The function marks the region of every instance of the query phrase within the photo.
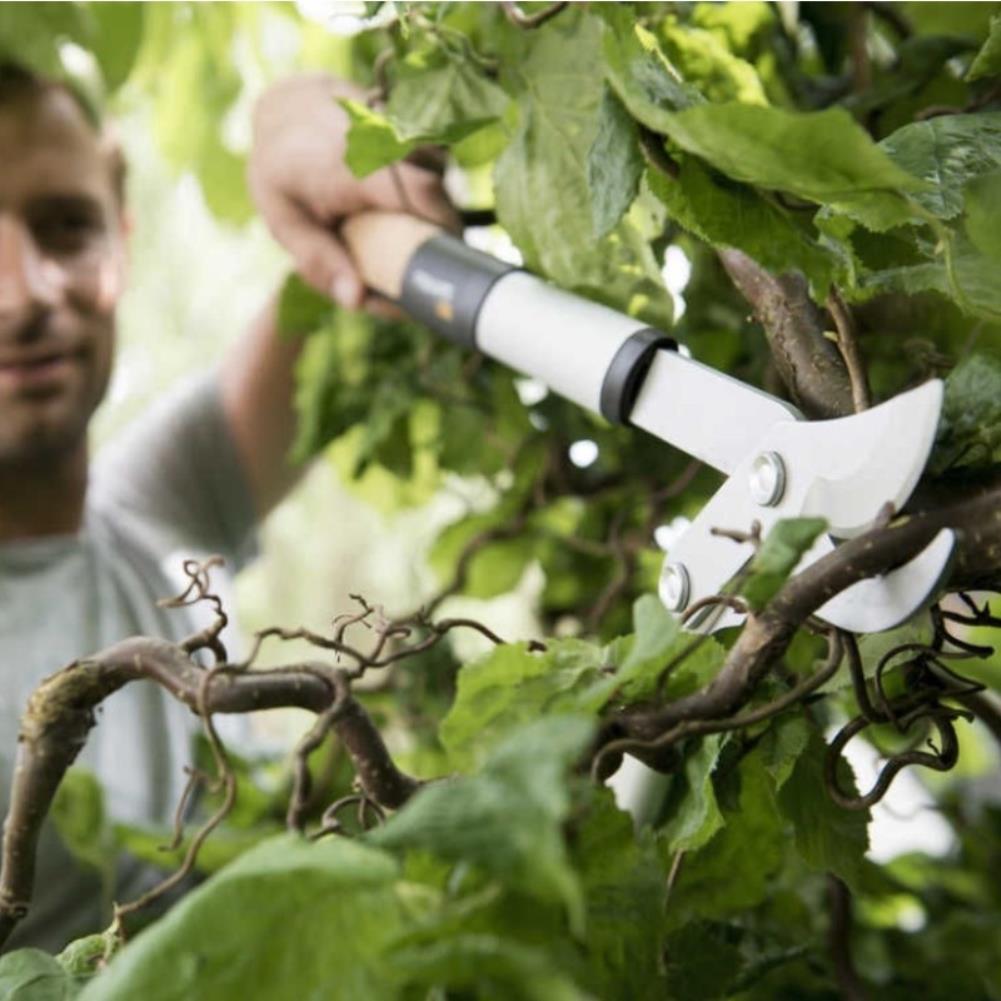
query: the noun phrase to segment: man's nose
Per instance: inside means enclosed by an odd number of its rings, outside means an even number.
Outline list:
[[[57,302],[59,294],[59,281],[50,264],[39,251],[31,234],[19,220],[0,215],[0,320],[15,320],[45,310]]]

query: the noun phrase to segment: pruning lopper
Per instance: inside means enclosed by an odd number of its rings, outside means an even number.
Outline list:
[[[921,477],[935,437],[943,395],[942,381],[935,379],[864,412],[839,419],[809,422],[791,405],[687,357],[670,337],[614,310],[558,289],[524,270],[476,250],[427,223],[396,213],[366,213],[346,221],[343,233],[368,287],[398,304],[414,318],[455,343],[475,349],[546,384],[553,391],[615,423],[641,428],[729,476],[667,552],[658,592],[667,609],[679,614],[720,591],[753,557],[753,545],[714,534],[713,529],[747,530],[757,521],[765,534],[779,519],[814,515],[826,519],[827,531],[801,559],[796,572],[833,551],[837,541],[863,533],[888,502],[899,511]],[[817,611],[819,618],[852,632],[878,632],[901,624],[929,600],[947,570],[955,540],[951,530],[943,528],[920,554],[883,576],[863,580],[841,592]],[[686,627],[705,633],[740,622],[742,616],[722,604],[703,603],[686,621]]]

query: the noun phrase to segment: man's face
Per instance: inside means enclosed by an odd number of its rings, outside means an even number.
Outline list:
[[[87,424],[107,388],[113,352],[114,310],[122,284],[124,235],[108,159],[99,137],[70,97],[57,89],[0,102],[0,464],[53,456],[81,447]]]

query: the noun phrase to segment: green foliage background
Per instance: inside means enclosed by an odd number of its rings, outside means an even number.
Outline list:
[[[366,699],[406,766],[423,777],[461,776],[431,785],[372,835],[307,844],[280,833],[284,774],[275,763],[246,762],[240,802],[202,864],[218,873],[92,975],[104,940],[79,943],[58,960],[27,950],[0,959],[0,986],[14,998],[231,998],[828,998],[838,995],[829,949],[828,873],[855,893],[853,950],[860,973],[884,998],[1001,998],[1000,808],[975,796],[976,773],[996,770],[996,753],[973,728],[964,734],[965,770],[929,783],[954,839],[944,858],[911,853],[879,866],[866,856],[868,812],[844,812],[827,799],[821,778],[825,730],[850,709],[840,674],[820,702],[742,732],[685,742],[654,823],[637,831],[610,796],[572,771],[607,708],[684,695],[712,679],[733,637],[710,640],[659,683],[688,641],[652,595],[661,558],[651,541],[654,527],[697,511],[719,480],[703,469],[677,498],[664,492],[687,468],[685,456],[528,389],[504,369],[476,362],[413,327],[334,311],[291,279],[282,294],[285,327],[309,338],[299,371],[300,458],[322,456],[361,499],[391,513],[428,503],[443,490],[465,490],[470,510],[440,531],[427,560],[440,585],[449,583],[465,544],[488,531],[461,589],[479,600],[511,593],[533,575],[546,652],[513,642],[460,666],[454,650],[415,661]],[[0,50],[52,74],[69,74],[95,104],[149,117],[158,152],[175,172],[193,174],[212,214],[237,227],[252,213],[242,176],[247,102],[281,71],[316,66],[375,86],[377,61],[386,82],[385,103],[350,103],[349,165],[363,175],[431,142],[449,149],[455,188],[466,207],[495,209],[499,226],[478,237],[497,249],[509,238],[528,266],[561,285],[670,330],[700,359],[753,383],[774,388],[766,342],[715,259],[715,248],[737,247],[771,270],[800,269],[820,303],[833,282],[858,310],[873,389],[884,397],[932,374],[953,373],[934,470],[943,474],[996,461],[1001,390],[998,207],[1001,202],[1001,116],[992,110],[1001,71],[1001,17],[995,4],[894,4],[912,33],[856,4],[747,4],[575,4],[533,31],[513,26],[498,4],[367,4],[350,38],[284,4],[0,4]],[[156,835],[116,828],[100,810],[100,790],[82,776],[67,784],[60,806],[64,836],[92,863],[110,843],[149,855]],[[802,525],[771,544],[744,590],[758,604],[775,592],[818,526]],[[680,313],[660,274],[667,247],[682,248],[693,266]],[[822,651],[803,638],[787,654],[791,674],[808,674]],[[594,441],[598,459],[581,469],[568,457],[571,444]],[[868,78],[852,80],[853,38],[866,42]],[[335,755],[327,770],[332,793],[348,788],[349,770]],[[757,695],[763,702],[783,689],[773,679]],[[996,662],[978,668],[996,686]],[[656,166],[669,155],[676,177]]]

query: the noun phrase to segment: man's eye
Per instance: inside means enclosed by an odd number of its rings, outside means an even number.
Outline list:
[[[84,216],[69,215],[42,220],[37,227],[37,236],[41,245],[56,251],[70,252],[81,249],[100,231],[100,226],[94,220]]]

